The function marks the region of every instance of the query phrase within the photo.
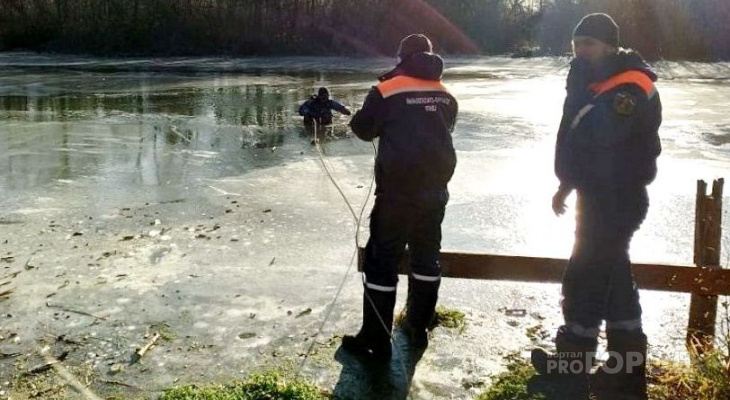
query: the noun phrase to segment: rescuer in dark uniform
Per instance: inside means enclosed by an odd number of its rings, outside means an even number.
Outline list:
[[[661,123],[661,102],[653,82],[658,78],[637,52],[619,48],[619,28],[609,15],[591,14],[582,19],[573,32],[574,59],[567,80],[567,94],[556,146],[555,169],[560,185],[551,205],[558,216],[565,212],[565,199],[574,189],[577,193],[576,219],[577,223],[574,249],[563,279],[562,304],[565,323],[558,331],[556,339],[557,354],[549,355],[541,350],[533,351],[533,363],[540,374],[559,378],[577,393],[573,398],[586,399],[589,386],[589,371],[596,348],[600,325],[605,319],[609,356],[607,363],[590,382],[595,395],[605,400],[648,399],[645,379],[647,340],[642,329],[639,295],[632,275],[629,251],[631,238],[645,218],[649,204],[646,186],[654,180],[657,172],[656,160],[661,151],[658,129]]]
[[[427,329],[434,316],[440,282],[440,258],[441,225],[449,195],[446,187],[454,172],[456,157],[451,138],[458,110],[457,102],[442,84],[443,60],[432,52],[432,44],[425,35],[411,35],[401,40],[396,68],[380,77],[380,83],[370,91],[361,110],[356,113],[350,124],[353,131],[361,140],[370,141],[379,138],[377,159],[375,164],[376,198],[370,219],[370,237],[365,251],[364,270],[363,325],[357,336],[343,337],[343,347],[350,352],[378,360],[388,360],[392,356],[390,339],[398,278],[397,269],[407,245],[411,256],[407,310],[404,326],[415,348],[425,348],[428,344]]]

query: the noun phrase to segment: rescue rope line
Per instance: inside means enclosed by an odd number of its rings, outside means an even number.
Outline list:
[[[314,143],[321,163],[325,173],[340,195],[346,204],[354,219],[356,224],[355,237],[356,246],[348,266],[333,299],[330,303],[324,318],[317,331],[313,337],[310,345],[297,371],[296,377],[298,378],[316,345],[316,340],[322,333],[329,320],[346,282],[358,253],[359,245],[359,234],[362,217],[372,190],[374,182],[374,174],[372,179],[366,196],[361,207],[359,217],[355,212],[349,200],[339,186],[334,177],[327,167],[323,153],[319,142],[318,131],[318,123],[314,121],[313,129],[314,131]],[[374,144],[373,146],[374,152],[377,153]]]
[[[316,344],[316,339],[320,336],[332,313],[347,280],[351,269],[359,250],[359,235],[362,217],[372,191],[375,179],[374,173],[366,196],[361,207],[359,216],[355,214],[354,210],[349,200],[344,193],[327,167],[324,154],[321,148],[318,135],[318,124],[315,119],[313,126],[315,147],[324,170],[330,181],[334,185],[353,216],[356,224],[355,237],[356,248],[336,293],[317,332],[312,338],[312,341],[297,371],[296,376],[298,379]],[[401,354],[394,340],[391,330],[387,326],[369,294],[364,289],[364,295],[372,307],[382,326],[388,333],[395,352],[399,355],[398,359],[404,375],[408,382],[408,398],[412,398],[410,391],[411,380]],[[373,142],[374,156],[377,156],[377,150]],[[365,272],[361,273],[363,282],[365,282]]]
[[[357,250],[355,250],[352,256],[349,264],[334,297],[329,306],[325,314],[325,316],[317,331],[313,337],[307,351],[299,365],[295,378],[298,379],[310,356],[314,349],[317,340],[323,331],[325,326],[329,321],[331,315],[347,280],[349,277],[350,271],[357,255]]]

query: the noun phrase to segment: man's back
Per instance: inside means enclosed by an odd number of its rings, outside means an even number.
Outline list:
[[[407,245],[411,254],[412,267],[408,285],[407,313],[403,325],[412,349],[423,349],[428,346],[428,328],[434,317],[440,283],[441,270],[439,260],[442,233],[441,228],[449,198],[447,184],[453,174],[456,159],[451,137],[457,113],[457,102],[439,81],[444,67],[441,58],[434,54],[432,43],[425,35],[414,34],[406,37],[401,41],[397,54],[399,61],[394,70],[380,77],[381,83],[371,90],[362,108],[351,121],[351,128],[361,139],[370,141],[379,136],[379,149],[375,169],[377,186],[376,197],[370,219],[370,235],[362,264],[364,273],[363,324],[358,335],[344,335],[342,343],[344,349],[353,354],[381,361],[388,361],[393,355],[390,340],[398,281],[397,271]]]
[[[403,62],[393,77],[388,77],[370,92],[362,108],[353,118],[350,125],[357,136],[364,140],[372,140],[376,137],[380,137],[376,174],[379,194],[400,194],[444,190],[454,171],[456,159],[451,137],[458,112],[458,103],[439,80],[444,66],[440,57],[427,53],[420,53]]]

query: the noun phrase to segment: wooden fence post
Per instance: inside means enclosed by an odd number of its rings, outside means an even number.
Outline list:
[[[697,181],[694,258],[695,266],[701,268],[720,269],[721,239],[722,198],[724,179],[714,180],[711,196],[706,195],[707,185],[703,180]],[[718,297],[703,295],[699,293],[693,293],[691,297],[689,321],[686,340],[690,349],[702,352],[712,349],[714,344]]]

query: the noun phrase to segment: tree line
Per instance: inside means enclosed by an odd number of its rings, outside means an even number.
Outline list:
[[[546,55],[559,55],[568,52],[572,29],[582,16],[590,12],[608,12],[621,24],[623,44],[637,49],[650,58],[705,60],[730,60],[730,2],[725,0],[321,0],[1,0],[0,5],[0,50],[24,49],[108,55],[273,55],[393,55],[400,37],[415,32],[425,33],[433,38],[438,51],[451,54],[499,54],[510,53]]]

